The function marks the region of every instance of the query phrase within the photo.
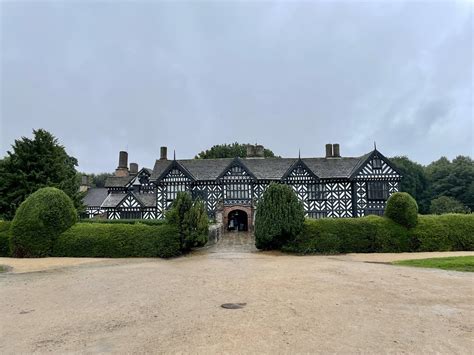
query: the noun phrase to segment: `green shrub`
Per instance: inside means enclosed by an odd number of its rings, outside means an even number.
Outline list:
[[[474,250],[474,214],[446,214],[444,215],[420,215],[418,225],[409,231],[410,238],[417,251],[445,251],[468,250]]]
[[[84,223],[91,224],[89,223],[108,224],[141,224],[153,226],[165,224],[167,222],[163,219],[100,219],[89,218],[85,219],[82,219],[78,220],[78,223]]]
[[[385,216],[391,219],[397,223],[408,228],[415,227],[417,223],[418,213],[418,207],[416,201],[408,193],[404,192],[398,192],[391,195],[387,202],[387,205],[385,211]]]
[[[458,200],[454,198],[446,196],[441,196],[432,200],[431,199],[430,208],[430,213],[435,214],[460,213],[468,213],[470,212],[469,208],[465,206]]]
[[[279,249],[284,245],[295,238],[303,230],[304,220],[304,210],[302,205],[298,200],[292,188],[287,185],[272,183],[265,191],[257,206],[255,221],[255,231],[256,247],[259,249]]]
[[[75,223],[77,216],[72,200],[61,190],[51,187],[47,187],[38,190],[27,198],[20,206],[17,210],[11,226],[11,247],[12,255],[16,257],[42,257],[51,255],[53,245],[57,237]]]
[[[0,221],[0,257],[6,257],[10,256],[9,236],[11,223],[10,221]]]
[[[376,216],[369,216],[360,218],[336,219],[329,218],[317,219],[309,219],[305,221],[304,228],[302,232],[294,241],[287,244],[283,249],[286,251],[301,253],[318,253],[331,254],[340,253],[387,252],[396,252],[409,251],[411,245],[405,228],[397,224],[390,219]]]
[[[372,216],[350,219],[328,219],[306,220],[302,233],[293,241],[283,247],[284,251],[300,253],[320,253],[329,254],[354,252],[358,253],[365,252],[402,252],[474,250],[474,214],[448,214],[439,216],[434,215],[420,216],[416,227],[408,229],[385,217]]]
[[[125,224],[79,223],[60,235],[55,244],[54,251],[54,256],[75,257],[158,257],[166,258],[181,255],[179,235],[176,227],[165,224],[156,226]]]
[[[179,192],[171,207],[166,214],[166,221],[170,224],[176,226],[179,232],[181,245],[181,250],[184,252],[188,251],[192,248],[202,246],[206,244],[208,240],[208,216],[203,202],[199,200],[193,201],[190,194],[186,192]]]

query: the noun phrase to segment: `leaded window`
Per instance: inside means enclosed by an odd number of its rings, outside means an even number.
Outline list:
[[[372,161],[372,168],[375,169],[381,169],[382,167],[382,159],[381,161],[380,157],[375,156]]]
[[[141,219],[142,216],[141,211],[120,211],[120,219]]]
[[[372,215],[383,216],[384,214],[384,209],[378,208],[370,208],[365,210],[365,215]]]
[[[369,200],[387,200],[388,198],[388,182],[378,181],[374,181],[372,182],[368,182],[367,185],[367,195]]]
[[[245,183],[227,183],[225,186],[225,197],[226,199],[237,200],[250,199],[250,185]]]
[[[168,201],[172,201],[176,199],[178,193],[180,192],[184,192],[188,189],[186,189],[186,184],[180,183],[171,183],[167,184],[166,194],[166,198]]]
[[[314,219],[324,218],[327,217],[327,212],[325,211],[312,211],[308,212],[308,217]]]
[[[324,185],[319,183],[315,183],[317,184],[308,184],[307,190],[308,192],[308,199],[311,200],[323,200],[326,198],[325,193]]]

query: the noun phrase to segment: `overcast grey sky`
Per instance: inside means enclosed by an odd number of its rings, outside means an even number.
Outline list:
[[[117,165],[118,151],[128,149],[130,160],[151,168],[162,144],[176,150],[177,158],[191,158],[200,151],[220,142],[259,142],[281,156],[297,156],[299,148],[303,156],[323,156],[325,142],[341,143],[341,155],[356,156],[371,151],[375,140],[380,151],[388,156],[405,155],[424,164],[443,156],[452,158],[460,154],[473,155],[473,5],[468,2],[393,2],[239,1],[203,2],[113,1],[2,1],[1,6],[1,115],[0,156],[4,156],[16,137],[31,136],[32,128],[45,128],[57,136],[70,154],[78,158],[81,170],[88,172],[113,171]]]

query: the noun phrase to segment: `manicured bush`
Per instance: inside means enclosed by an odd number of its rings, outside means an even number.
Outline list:
[[[27,198],[20,206],[17,210],[11,226],[11,239],[10,237],[12,255],[16,257],[42,257],[51,255],[53,245],[57,237],[63,232],[69,228],[76,222],[77,214],[76,210],[72,201],[63,191],[52,187],[47,187],[38,190]]]
[[[181,250],[184,252],[189,251],[191,248],[203,246],[208,242],[208,216],[203,202],[199,200],[193,201],[190,194],[186,192],[179,192],[171,207],[166,214],[166,221],[170,224],[176,226],[179,232],[181,245]]]
[[[418,213],[418,207],[416,201],[408,193],[404,192],[398,192],[391,195],[387,202],[387,205],[385,211],[385,216],[391,219],[397,223],[408,228],[415,227],[417,223]]]
[[[388,252],[448,251],[464,250],[469,251],[474,250],[474,214],[448,214],[439,216],[434,215],[420,216],[416,227],[409,229],[404,227],[385,217],[371,216],[349,219],[328,219],[306,220],[302,233],[293,241],[283,247],[284,251],[307,254],[312,253],[335,254],[335,253]]]
[[[329,218],[319,219],[309,219],[305,221],[304,227],[302,232],[294,241],[287,244],[282,250],[293,252],[302,253],[319,253],[330,254],[341,253],[386,252],[396,252],[409,251],[411,245],[405,228],[387,218],[375,216],[368,216],[360,218],[336,219]]]
[[[82,219],[78,220],[78,223],[86,223],[91,224],[89,223],[106,224],[130,224],[134,225],[137,224],[141,224],[153,226],[165,224],[167,222],[163,219],[99,219],[89,218],[87,219]]]
[[[125,224],[78,223],[65,232],[60,235],[55,244],[54,251],[54,256],[77,257],[156,257],[168,258],[180,255],[180,241],[178,231],[176,227],[165,224],[157,226]]]
[[[410,237],[417,251],[445,251],[468,250],[474,250],[474,214],[446,214],[442,215],[420,215],[417,226],[409,231]]]
[[[295,238],[303,230],[304,220],[304,210],[302,204],[298,200],[293,190],[287,185],[272,183],[266,190],[263,195],[257,206],[255,221],[255,231],[256,247],[259,249],[279,249],[284,245]]]
[[[0,221],[0,257],[6,257],[10,256],[9,236],[11,223],[10,221]]]

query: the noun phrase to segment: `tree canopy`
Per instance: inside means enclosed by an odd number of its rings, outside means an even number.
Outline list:
[[[205,159],[228,158],[242,157],[241,158],[247,157],[247,144],[241,144],[236,142],[231,144],[221,144],[212,146],[210,149],[201,152],[194,157],[197,159]],[[275,157],[275,154],[269,149],[264,148],[264,157]]]
[[[416,200],[419,206],[421,213],[430,213],[431,205],[432,201],[444,196],[452,198],[460,202],[465,210],[474,210],[474,163],[471,157],[465,156],[459,156],[451,161],[444,156],[426,166],[423,166],[410,160],[406,157],[395,157],[390,159],[400,171],[403,176],[401,184],[401,191],[410,193]],[[443,199],[435,202],[435,212],[440,204],[447,209],[447,200]]]
[[[12,147],[12,151],[8,151],[6,157],[0,161],[0,218],[7,219],[12,219],[18,206],[31,194],[42,187],[55,187],[65,192],[73,201],[77,209],[82,205],[82,195],[79,191],[79,183],[76,176],[77,159],[67,154],[65,149],[52,134],[43,129],[33,130],[33,139],[23,137],[15,141]]]

